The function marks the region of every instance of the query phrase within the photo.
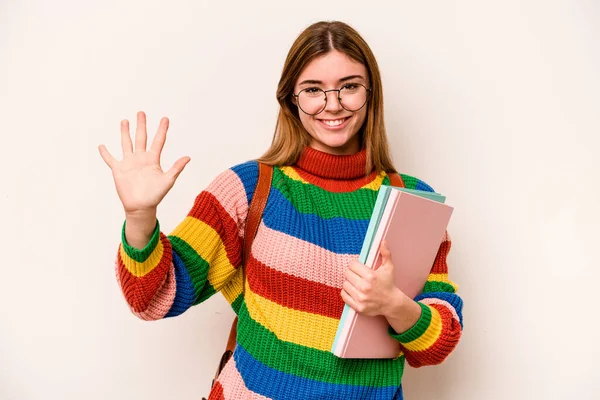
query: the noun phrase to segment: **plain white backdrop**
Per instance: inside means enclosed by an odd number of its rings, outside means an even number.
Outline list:
[[[408,369],[404,380],[406,400],[600,399],[598,284],[600,166],[597,160],[600,142],[600,4],[593,0],[432,1],[326,1],[279,2],[149,1],[0,0],[0,215],[1,227],[0,344],[0,398],[8,400],[51,399],[197,399],[207,394],[214,370],[224,346],[233,314],[220,294],[177,318],[154,322],[139,321],[129,310],[115,280],[114,265],[124,215],[109,171],[96,150],[101,142],[120,158],[119,120],[134,121],[137,110],[146,110],[152,136],[162,115],[172,119],[163,159],[165,169],[184,154],[192,160],[158,210],[162,228],[168,233],[185,216],[195,197],[221,170],[261,155],[271,142],[277,110],[275,90],[287,51],[298,34],[313,21],[338,19],[353,25],[371,45],[383,75],[386,121],[395,161],[401,172],[420,177],[445,194],[456,210],[449,229],[453,239],[449,270],[465,301],[463,338],[459,346],[442,366]]]

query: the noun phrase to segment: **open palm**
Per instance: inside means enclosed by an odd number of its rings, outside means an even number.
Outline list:
[[[129,130],[129,123],[126,119],[121,122],[121,135],[123,159],[119,161],[110,154],[104,145],[99,145],[99,151],[102,158],[111,169],[118,195],[124,207],[126,213],[135,213],[155,210],[164,197],[173,186],[175,181],[185,166],[190,161],[190,157],[183,157],[177,160],[169,170],[164,172],[160,165],[160,157],[166,138],[169,122],[168,118],[162,118],[150,149],[146,150],[147,141],[146,116],[144,112],[137,112],[137,124],[135,136],[135,150],[132,142]]]

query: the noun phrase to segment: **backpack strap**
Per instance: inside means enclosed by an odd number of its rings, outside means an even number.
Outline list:
[[[243,255],[243,266],[246,265],[253,241],[256,235],[270,191],[273,173],[273,166],[258,162],[259,171],[258,180],[249,208],[245,229]]]
[[[257,232],[270,191],[273,173],[273,166],[258,162],[258,180],[251,202],[247,216],[246,221],[242,254],[242,264],[240,268],[242,268],[242,293],[245,293],[245,269],[251,249],[252,244]],[[232,323],[225,351],[222,356],[212,384],[213,385],[227,362],[232,355],[236,344],[238,318],[236,316]]]
[[[388,176],[390,180],[390,185],[392,186],[404,188],[406,187],[402,178],[399,173],[390,173],[392,174],[388,174]]]

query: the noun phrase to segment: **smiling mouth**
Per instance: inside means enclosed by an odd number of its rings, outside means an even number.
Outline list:
[[[345,122],[352,117],[344,117],[346,118],[330,119],[320,119],[318,120],[328,126],[333,127],[339,126],[343,124]]]

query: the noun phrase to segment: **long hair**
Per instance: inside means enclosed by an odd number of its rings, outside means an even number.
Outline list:
[[[280,108],[271,146],[259,160],[267,164],[279,166],[284,165],[292,165],[297,161],[303,150],[310,142],[311,137],[301,123],[298,107],[292,102],[292,95],[296,81],[304,69],[311,61],[332,51],[337,50],[365,66],[368,73],[371,89],[365,121],[359,133],[362,145],[366,152],[365,175],[374,170],[378,172],[396,172],[390,156],[387,137],[384,124],[383,96],[380,72],[375,58],[370,48],[358,32],[345,23],[337,21],[330,22],[322,21],[309,26],[297,38],[290,49],[284,64],[276,95]]]

